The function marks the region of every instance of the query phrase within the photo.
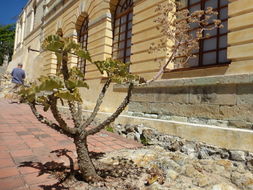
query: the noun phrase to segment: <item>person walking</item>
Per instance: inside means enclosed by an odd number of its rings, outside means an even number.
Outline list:
[[[22,85],[24,84],[24,80],[26,75],[25,76],[25,72],[22,68],[23,66],[20,62],[17,67],[13,69],[11,73],[12,79],[13,86],[17,88]]]
[[[12,70],[11,74],[12,78],[11,83],[12,81],[12,88],[11,92],[12,92],[14,97],[13,98],[13,99],[17,99],[16,101],[12,100],[11,103],[19,103],[18,97],[17,94],[16,94],[20,86],[22,86],[24,84],[24,80],[26,76],[25,72],[22,68],[23,66],[20,62],[17,67]]]

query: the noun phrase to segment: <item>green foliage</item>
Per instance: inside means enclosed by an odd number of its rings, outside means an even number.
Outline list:
[[[86,51],[81,48],[80,44],[76,43],[73,39],[66,37],[64,38],[57,35],[50,35],[44,40],[42,45],[42,49],[49,51],[55,52],[58,59],[58,60],[62,60],[62,53],[67,52],[65,53],[70,53],[74,54],[79,57],[87,60],[91,62],[92,62],[89,52]]]
[[[83,79],[84,81],[84,74],[81,70],[76,67],[72,67],[69,72],[70,76],[70,78],[75,79]]]
[[[66,86],[68,89],[72,89],[82,87],[84,87],[88,89],[89,88],[88,84],[84,81],[84,73],[83,73],[76,67],[74,67],[70,69],[69,74],[70,75],[68,80],[66,81],[64,82],[66,82]]]
[[[11,59],[11,57],[13,53],[14,40],[15,36],[15,25],[13,24],[9,24],[11,25],[6,25],[4,26],[0,25],[0,65],[2,65],[5,56],[9,56],[9,62]]]
[[[33,84],[28,88],[24,88],[26,87],[20,88],[22,89],[18,92],[21,97],[22,101],[30,102],[34,102],[36,98],[36,87],[38,87],[34,84]]]
[[[142,135],[141,134],[140,139],[142,144],[144,145],[148,145],[150,141],[150,140]]]
[[[59,89],[64,88],[64,84],[62,78],[61,78],[57,76],[42,76],[37,80],[39,80],[39,84],[35,87],[37,93],[44,91],[53,91],[55,89]]]
[[[130,63],[124,63],[120,61],[109,59],[104,61],[100,61],[92,62],[89,52],[83,50],[74,40],[70,38],[66,38],[56,35],[51,35],[46,38],[41,46],[45,50],[54,52],[57,58],[57,76],[41,76],[38,81],[33,83],[30,87],[25,87],[19,92],[24,101],[33,103],[35,102],[39,104],[43,105],[45,112],[49,109],[51,104],[50,101],[57,99],[61,100],[61,102],[66,101],[70,101],[83,102],[79,90],[79,88],[83,87],[88,89],[89,87],[84,78],[84,74],[76,67],[68,68],[68,56],[72,54],[82,59],[86,59],[91,63],[96,65],[98,69],[102,74],[106,73],[110,79],[114,82],[120,83],[125,82],[131,82],[138,79],[138,77],[129,73],[129,69]],[[110,128],[109,130],[114,130]]]
[[[73,101],[82,102],[82,101],[78,88],[80,87],[84,87],[88,88],[88,85],[83,81],[70,79],[64,82],[63,78],[60,76],[41,76],[38,80],[38,81],[33,83],[30,87],[24,87],[20,90],[19,94],[21,95],[23,101],[33,103],[31,102],[35,102],[44,106],[44,110],[46,111],[48,110],[50,106],[49,97],[54,97],[61,100]],[[72,73],[72,77],[75,77],[74,73]]]
[[[69,89],[74,89],[78,87],[82,87],[89,88],[87,83],[83,81],[79,80],[67,80],[66,83],[66,87]]]
[[[114,133],[114,128],[111,126],[109,125],[105,127],[105,129],[106,131]]]
[[[82,100],[78,89],[76,87],[73,92],[70,92],[70,91],[66,89],[62,90],[60,90],[56,93],[54,95],[59,98],[70,101],[73,101],[82,102]]]
[[[42,47],[45,51],[46,50],[54,52],[61,53],[64,47],[64,43],[61,37],[56,35],[52,35],[48,36],[43,42]]]
[[[88,61],[92,62],[89,52],[85,51],[81,49],[76,49],[75,52],[76,55],[81,58],[84,59],[88,60]]]
[[[138,77],[134,75],[129,72],[130,63],[124,63],[120,61],[111,59],[107,59],[103,61],[98,61],[92,62],[89,52],[83,50],[80,46],[80,45],[73,41],[73,39],[69,38],[65,38],[55,35],[51,35],[46,38],[43,43],[42,46],[43,49],[55,52],[57,57],[57,70],[60,74],[61,63],[64,58],[62,57],[63,53],[73,54],[79,57],[80,58],[88,60],[91,63],[95,64],[100,72],[102,74],[106,73],[108,77],[112,79],[112,81],[117,83],[128,82],[139,79]],[[76,84],[81,85],[78,87],[87,87],[86,85],[79,82],[74,84]],[[77,72],[77,69],[75,69],[75,72]],[[72,80],[71,85],[70,84],[71,87],[73,81]]]
[[[106,61],[98,61],[94,62],[94,63],[102,74],[105,73],[107,74],[109,78],[111,78],[113,82],[119,83],[128,82],[136,80],[140,79],[139,78],[138,76],[134,75],[129,72],[129,68],[131,63],[124,63],[118,60],[108,59],[104,60]]]

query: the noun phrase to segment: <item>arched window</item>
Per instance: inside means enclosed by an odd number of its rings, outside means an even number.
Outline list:
[[[118,4],[116,5],[116,9],[114,15],[114,23],[113,37],[114,35],[113,44],[113,58],[120,60],[124,62],[128,62],[130,61],[131,51],[131,45],[132,29],[133,9],[133,0],[119,0]]]
[[[88,40],[88,18],[86,18],[83,22],[81,28],[80,27],[79,38],[79,43],[80,43],[82,48],[85,50],[87,50]],[[84,73],[85,73],[86,61],[87,60],[79,58],[78,63],[78,68]]]
[[[218,14],[216,18],[221,20],[224,27],[215,29],[214,30],[205,32],[204,35],[208,34],[211,36],[208,38],[200,41],[199,44],[199,50],[196,54],[196,58],[191,60],[190,63],[191,66],[203,66],[207,65],[226,64],[231,62],[227,59],[227,35],[228,31],[227,27],[228,19],[228,6],[229,0],[182,0],[184,5],[185,5],[185,8],[188,8],[190,12],[191,12],[202,9],[202,10],[207,8],[208,7],[212,7],[216,12],[217,10]],[[194,32],[194,25],[192,25],[192,32]]]

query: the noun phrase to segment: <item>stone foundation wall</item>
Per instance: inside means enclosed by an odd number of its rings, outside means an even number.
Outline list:
[[[253,129],[253,88],[252,75],[248,74],[243,75],[217,76],[212,77],[170,80],[158,82],[149,86],[139,87],[134,90],[128,112],[129,115],[163,119],[202,124],[207,124],[225,127],[233,127],[249,129]]]

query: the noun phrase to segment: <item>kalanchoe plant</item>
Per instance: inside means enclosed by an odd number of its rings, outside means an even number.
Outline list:
[[[45,124],[63,134],[73,139],[77,151],[79,168],[83,178],[87,181],[95,181],[100,178],[97,174],[94,166],[88,153],[87,138],[89,135],[93,135],[103,129],[116,119],[128,104],[133,86],[133,82],[139,78],[129,73],[129,65],[116,60],[108,59],[104,61],[92,61],[88,52],[81,49],[79,45],[69,38],[64,38],[58,35],[53,35],[46,38],[42,46],[44,50],[50,51],[54,52],[57,57],[57,75],[53,76],[42,76],[29,87],[23,88],[20,92],[24,101],[28,103],[33,113],[39,121]],[[69,68],[68,58],[71,54],[75,55],[92,63],[95,64],[100,72],[108,76],[106,81],[97,100],[94,110],[88,119],[84,120],[82,115],[81,104],[83,101],[78,89],[81,87],[90,88],[84,79],[84,75],[77,67]],[[103,101],[103,99],[108,88],[112,82],[123,83],[123,82],[129,84],[128,92],[125,98],[113,114],[97,126],[89,127],[95,118]],[[63,103],[63,102],[67,103],[70,111],[74,126],[69,126],[62,116],[58,109],[58,103]],[[46,111],[50,110],[57,122],[53,122],[48,119],[39,112],[36,107],[38,104],[43,106],[45,112]]]
[[[168,52],[168,61],[163,65],[158,73],[150,80],[146,82],[138,77],[129,72],[129,63],[123,63],[119,61],[111,59],[93,62],[88,52],[83,50],[77,43],[70,38],[66,38],[61,35],[51,35],[44,40],[42,47],[45,51],[53,51],[57,57],[57,74],[54,76],[42,76],[29,87],[23,88],[20,93],[24,101],[28,103],[33,113],[39,121],[45,124],[59,132],[73,139],[74,143],[76,147],[78,163],[80,171],[84,180],[89,181],[96,181],[101,179],[97,174],[94,166],[88,153],[87,136],[95,134],[109,125],[119,116],[129,103],[134,84],[143,85],[158,79],[169,63],[173,62],[178,57],[183,57],[185,62],[193,55],[192,51],[198,48],[198,41],[203,38],[202,32],[205,30],[210,30],[220,26],[220,21],[214,21],[214,26],[209,26],[208,22],[211,14],[216,14],[210,7],[205,11],[199,11],[190,14],[187,10],[176,12],[176,4],[172,1],[168,0],[167,4],[158,6],[157,10],[161,16],[156,21],[159,25],[159,30],[165,38],[158,44],[153,44],[150,49],[151,52],[162,51]],[[79,91],[79,87],[89,88],[88,84],[85,82],[83,73],[76,67],[71,68],[68,60],[70,55],[74,55],[82,59],[85,59],[96,66],[101,73],[107,75],[106,81],[99,95],[95,106],[90,116],[85,121],[82,112],[81,105],[83,101]],[[128,87],[126,96],[113,114],[96,126],[90,127],[96,117],[104,98],[106,92],[112,82],[121,83],[127,83]],[[69,126],[62,116],[58,108],[59,103],[67,103],[70,111],[74,126]],[[56,122],[51,121],[41,114],[37,109],[38,104],[43,106],[45,112],[51,110]],[[200,27],[194,36],[189,33],[190,29],[189,23],[197,23]],[[171,45],[167,45],[169,41]]]

